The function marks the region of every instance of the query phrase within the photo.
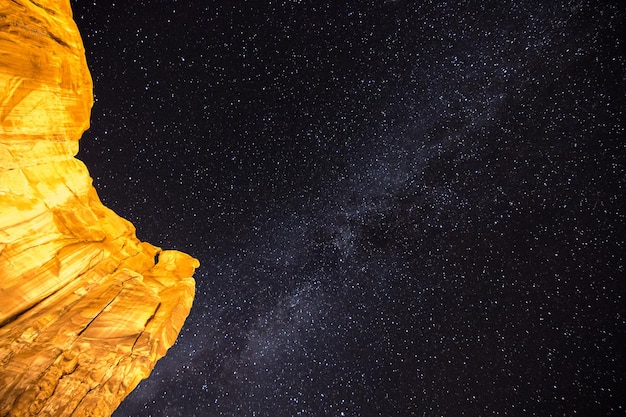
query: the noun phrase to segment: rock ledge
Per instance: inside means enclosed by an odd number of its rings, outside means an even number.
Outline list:
[[[0,3],[0,400],[0,416],[109,416],[140,381],[148,376],[157,361],[175,341],[192,305],[195,287],[192,275],[199,264],[196,259],[177,251],[165,251],[137,239],[133,225],[101,204],[85,165],[75,158],[79,138],[88,127],[93,98],[91,78],[86,64],[84,48],[67,0],[14,0]]]

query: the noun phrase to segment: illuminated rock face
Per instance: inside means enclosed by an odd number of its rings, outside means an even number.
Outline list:
[[[0,0],[0,416],[108,416],[138,383],[149,374],[156,362],[174,342],[189,312],[194,296],[193,273],[198,261],[178,251],[165,251],[137,239],[132,225],[101,204],[85,165],[75,158],[81,133],[88,127],[90,111],[93,101],[91,80],[86,63],[84,49],[67,0]]]

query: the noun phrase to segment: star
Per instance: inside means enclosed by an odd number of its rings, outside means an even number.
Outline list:
[[[240,2],[208,5],[199,1],[119,4],[88,2],[73,5],[93,77],[96,98],[91,127],[81,141],[79,157],[87,163],[103,202],[136,225],[139,238],[164,247],[182,250],[200,259],[195,304],[176,345],[113,415],[225,416],[594,415],[623,415],[623,358],[619,336],[623,334],[623,211],[624,56],[619,29],[624,19],[624,9],[606,2],[504,2],[456,4],[383,0],[349,3],[302,1],[261,4]]]

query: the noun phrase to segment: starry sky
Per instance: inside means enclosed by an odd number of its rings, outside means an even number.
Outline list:
[[[74,16],[83,38],[96,93],[90,128],[83,137],[78,157],[87,163],[102,201],[136,226],[138,237],[164,248],[184,251],[199,259],[195,304],[175,346],[113,416],[311,416],[519,416],[625,415],[624,347],[626,323],[624,303],[625,74],[624,33],[626,10],[619,1],[418,1],[400,0],[136,1],[72,0]]]

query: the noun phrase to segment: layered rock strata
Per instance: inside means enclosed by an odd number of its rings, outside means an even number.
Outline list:
[[[165,251],[137,239],[133,225],[101,204],[85,165],[75,158],[79,138],[88,127],[93,98],[91,78],[86,64],[84,48],[67,0],[0,0],[0,416],[108,416],[137,384],[150,373],[156,362],[175,341],[193,302],[195,284],[192,275],[199,261],[178,251]]]

